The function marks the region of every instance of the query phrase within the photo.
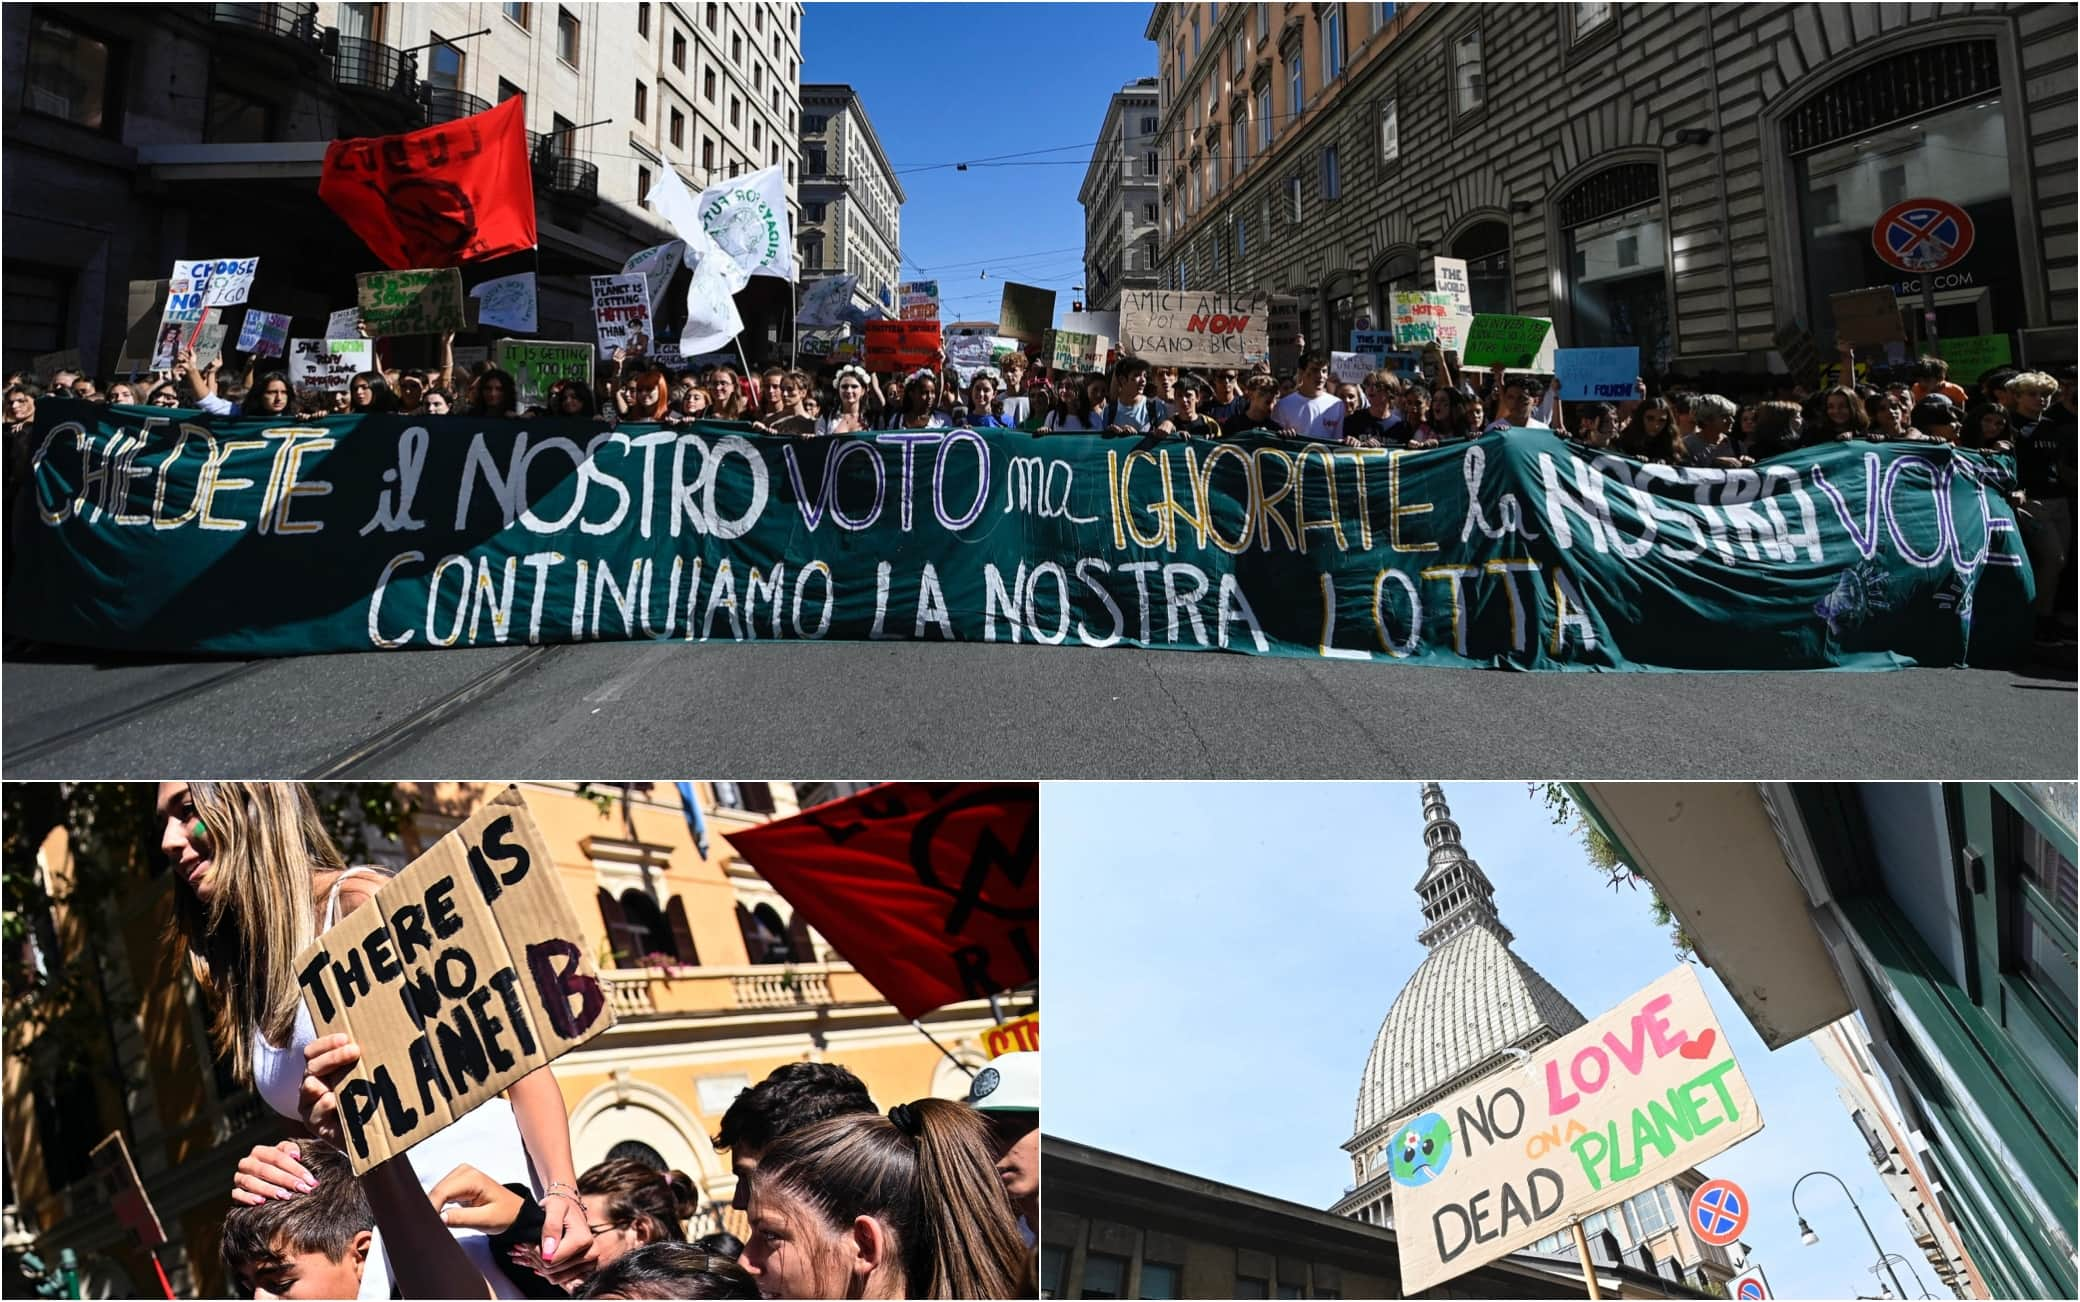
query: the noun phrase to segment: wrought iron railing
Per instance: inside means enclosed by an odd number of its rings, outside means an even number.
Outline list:
[[[335,34],[333,40],[332,63],[334,80],[341,85],[416,98],[417,75],[416,56],[370,39]]]
[[[1793,109],[1784,122],[1786,147],[1793,154],[1807,152],[1954,104],[2001,93],[1998,47],[1991,39],[1942,42],[1912,49],[1844,76]]]
[[[480,97],[452,88],[422,84],[421,95],[425,108],[427,121],[430,125],[454,121],[488,111],[492,106]]]
[[[213,22],[274,37],[315,45],[318,40],[316,3],[219,3],[211,6]]]
[[[550,189],[556,194],[589,202],[598,200],[598,167],[589,161],[568,157],[557,157],[548,173]]]

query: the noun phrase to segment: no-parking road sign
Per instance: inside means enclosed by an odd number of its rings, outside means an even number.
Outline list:
[[[1770,1291],[1759,1265],[1752,1265],[1731,1280],[1730,1295],[1740,1302],[1764,1302],[1774,1296]]]
[[[1701,1185],[1693,1195],[1689,1207],[1691,1228],[1702,1242],[1714,1246],[1728,1246],[1738,1239],[1748,1223],[1749,1205],[1745,1193],[1733,1182],[1723,1179],[1712,1179]]]
[[[1958,205],[1935,198],[1914,198],[1895,205],[1882,214],[1873,226],[1872,241],[1877,255],[1889,265],[1908,272],[1931,272],[1946,269],[1964,258],[1974,243],[1974,228],[1970,216]]]

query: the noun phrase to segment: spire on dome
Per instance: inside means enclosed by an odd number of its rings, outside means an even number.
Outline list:
[[[1462,845],[1460,828],[1452,818],[1440,784],[1431,782],[1421,784],[1427,866],[1416,887],[1426,924],[1417,939],[1429,948],[1472,925],[1486,926],[1508,945],[1514,936],[1500,921],[1493,900],[1493,886]]]

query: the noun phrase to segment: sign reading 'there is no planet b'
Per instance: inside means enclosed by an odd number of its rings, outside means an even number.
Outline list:
[[[1695,973],[1685,966],[1673,971],[1603,1015],[1534,1054],[1525,1066],[1488,1076],[1394,1127],[1383,1155],[1393,1175],[1404,1296],[1410,1296],[1525,1246],[1724,1151],[1762,1128],[1763,1119]]]
[[[616,1020],[546,844],[517,790],[508,788],[444,837],[296,957],[295,963],[305,1002],[320,1035],[348,1033],[362,1052],[337,1090],[344,1148],[357,1175],[430,1137],[525,1076],[605,1031]]]

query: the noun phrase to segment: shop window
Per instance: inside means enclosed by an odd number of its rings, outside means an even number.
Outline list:
[[[1585,179],[1563,194],[1556,205],[1563,232],[1566,294],[1571,314],[1570,342],[1583,347],[1639,346],[1643,368],[1656,372],[1665,370],[1673,353],[1666,263],[1667,235],[1658,165],[1648,162],[1616,164]]]
[[[60,119],[97,131],[113,130],[119,117],[114,110],[116,78],[111,74],[115,63],[110,43],[48,17],[38,8],[31,23],[23,105],[28,112]]]
[[[1476,223],[1460,234],[1452,243],[1450,256],[1467,261],[1469,299],[1475,313],[1508,313],[1512,310],[1513,296],[1510,280],[1510,233],[1507,224],[1498,218]]]
[[[1804,277],[1804,317],[1824,348],[1831,343],[1831,293],[1889,283],[1905,303],[1921,297],[1923,277],[1896,269],[1876,257],[1872,228],[1885,211],[1906,198],[1938,197],[1963,207],[1975,227],[1975,242],[1966,256],[1932,275],[1939,337],[1978,335],[2019,329],[2026,323],[2015,206],[2030,196],[2015,193],[2009,165],[2010,144],[1997,83],[1983,84],[1993,61],[1992,42],[1965,42],[1959,46],[1915,51],[1880,65],[1898,76],[1925,79],[1882,92],[1873,88],[1867,69],[1851,74],[1793,111],[1784,124],[1785,143],[1792,156]],[[1911,330],[1921,331],[1921,312],[1907,313]]]

